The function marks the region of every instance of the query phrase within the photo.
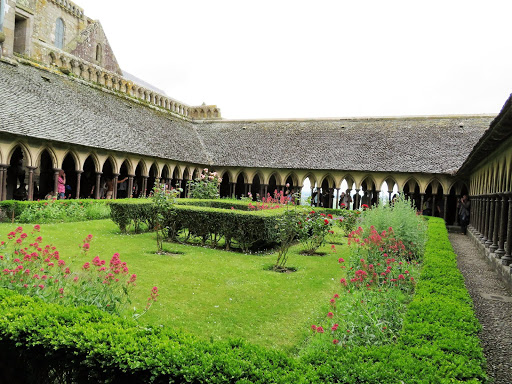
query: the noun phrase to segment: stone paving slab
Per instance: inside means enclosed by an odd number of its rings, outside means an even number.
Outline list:
[[[475,313],[482,326],[482,330],[479,336],[487,361],[487,372],[492,384],[512,384],[512,293],[480,253],[478,249],[466,235],[451,233],[449,238],[457,257],[458,266],[464,277],[466,286],[474,302]]]

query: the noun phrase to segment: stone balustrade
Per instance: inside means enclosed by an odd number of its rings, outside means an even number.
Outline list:
[[[81,19],[85,17],[83,9],[78,6],[72,2],[67,0],[51,0],[51,1],[59,6],[69,13]]]
[[[37,42],[41,49],[42,54],[43,64],[54,68],[66,74],[69,74],[86,81],[98,84],[103,87],[114,91],[119,92],[170,112],[193,120],[209,120],[221,118],[220,109],[213,105],[190,106],[146,88],[124,78],[118,74],[107,70],[99,66],[62,51],[52,46],[42,42]]]

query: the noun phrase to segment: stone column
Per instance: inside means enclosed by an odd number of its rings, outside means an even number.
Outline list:
[[[77,177],[76,197],[76,199],[80,199],[81,183],[81,174],[85,171],[81,170],[77,170],[79,171],[76,171]]]
[[[487,239],[484,244],[485,244],[485,247],[490,247],[490,245],[492,245],[493,232],[494,228],[494,213],[495,209],[494,204],[494,197],[491,195],[489,198],[489,202],[488,204],[489,208],[489,212],[487,222]]]
[[[380,202],[380,192],[382,191],[378,190],[376,190],[374,191],[375,195],[375,206],[378,207]]]
[[[0,165],[0,200],[5,200],[3,192],[4,192],[5,186],[4,187],[5,180],[4,173],[5,165],[1,164]],[[0,47],[1,49],[1,45]]]
[[[249,185],[251,184],[245,183],[244,184],[244,196],[246,197],[248,196],[248,192],[250,191]]]
[[[262,184],[263,189],[264,193],[262,197],[262,198],[265,197],[265,198],[267,197],[268,189],[268,184]]]
[[[236,196],[235,194],[236,190],[236,183],[232,182],[230,182],[230,196],[231,198],[235,198]]]
[[[58,179],[59,173],[61,169],[55,168],[53,169],[54,173],[54,186],[53,190],[54,194],[54,197],[57,197],[58,195]]]
[[[448,196],[450,195],[444,194],[443,197],[443,218],[446,225],[447,212],[447,208]],[[456,214],[457,216],[457,213]]]
[[[34,170],[38,167],[28,166],[27,167],[28,171],[29,169],[28,186],[28,199],[29,201],[33,201],[34,199],[34,182],[33,178]]]
[[[481,230],[480,231],[480,239],[482,242],[486,241],[485,235],[486,229],[485,224],[487,215],[486,208],[486,197],[484,194],[481,198],[481,202],[480,223]]]
[[[485,205],[484,226],[484,236],[482,240],[483,244],[485,245],[489,238],[489,227],[490,207],[490,195],[486,195],[485,200]]]
[[[512,192],[507,192],[508,202],[508,211],[507,230],[507,234],[505,251],[505,255],[501,258],[502,262],[502,265],[509,266],[512,262],[512,257],[511,253],[512,245]]]
[[[118,173],[113,173],[113,181],[112,179],[113,186],[113,190],[112,199],[117,199],[118,182],[117,184],[117,182],[120,174]]]
[[[311,187],[311,196],[310,194],[311,198],[311,206],[313,203],[312,198],[314,191],[314,187]]]
[[[435,217],[436,215],[437,208],[436,205],[436,194],[433,194],[432,197],[432,216]]]
[[[498,195],[495,196],[494,205],[494,219],[492,237],[492,243],[489,248],[491,253],[495,253],[495,252],[498,248],[498,239],[499,229],[500,211],[500,207],[501,197]]]
[[[476,205],[475,224],[477,238],[480,237],[481,233],[481,219],[482,199],[480,194],[476,198]]]
[[[2,192],[1,190],[2,196],[2,200],[6,200],[7,198],[7,172],[10,165],[4,165],[3,168],[3,177]]]
[[[336,188],[336,209],[340,208],[339,207],[339,194],[340,188]]]
[[[423,207],[425,194],[424,193],[420,193],[420,207],[417,207],[417,211],[418,210],[422,212],[423,212]]]
[[[94,195],[95,199],[99,199],[101,198],[100,193],[100,189],[101,177],[103,173],[101,172],[96,172],[96,180],[95,191]]]
[[[135,175],[128,175],[128,179],[127,196],[128,198],[132,198],[133,196],[133,183]]]
[[[506,195],[501,192],[499,195],[501,199],[500,210],[500,219],[498,239],[498,248],[495,252],[495,256],[498,258],[502,258],[505,253],[504,245],[507,232],[507,226],[505,220],[507,208],[507,201],[508,199]]]
[[[142,191],[143,197],[147,197],[147,181],[149,176],[142,176]],[[180,181],[180,186],[181,184],[181,179]]]

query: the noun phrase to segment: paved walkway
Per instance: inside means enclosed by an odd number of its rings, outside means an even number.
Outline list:
[[[512,294],[498,278],[484,258],[478,254],[477,250],[468,237],[460,234],[450,233],[449,238],[454,250],[458,257],[458,266],[465,279],[466,286],[473,300],[476,315],[483,328],[480,337],[481,343],[488,363],[487,373],[493,384],[512,384]]]

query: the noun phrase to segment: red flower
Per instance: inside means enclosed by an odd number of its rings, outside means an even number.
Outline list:
[[[335,345],[339,343],[339,340],[335,339],[333,340],[333,344],[335,344]]]
[[[328,219],[324,219],[324,224],[327,225],[329,224],[329,220]]]
[[[311,329],[314,331],[316,331],[317,328],[316,325],[311,325]]]
[[[332,312],[329,312],[327,315],[327,317],[332,319],[334,315]]]
[[[321,327],[317,327],[317,329],[316,329],[318,333],[324,333],[324,331],[323,327],[319,326]]]

